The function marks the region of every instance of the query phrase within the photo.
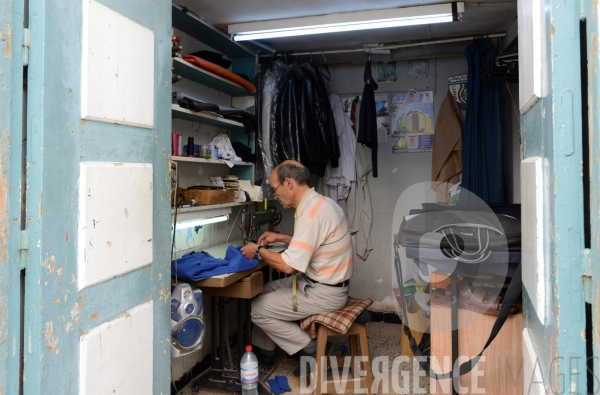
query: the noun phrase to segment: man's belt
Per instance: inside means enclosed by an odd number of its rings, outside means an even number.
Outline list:
[[[349,284],[349,280],[346,280],[342,282],[335,284],[328,284],[317,281],[312,279],[305,274],[304,273],[304,277],[311,282],[317,284],[322,284],[328,286],[335,287],[339,287],[348,286]]]

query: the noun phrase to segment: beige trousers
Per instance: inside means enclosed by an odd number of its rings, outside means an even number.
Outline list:
[[[315,314],[331,312],[341,309],[346,305],[348,294],[348,286],[334,287],[322,284],[315,284],[306,279],[300,272],[297,276],[297,312],[293,312],[292,295],[292,276],[270,282],[264,285],[263,295],[256,298],[252,301],[251,318],[253,323],[252,344],[266,350],[274,350],[276,344],[291,356],[306,346],[311,340],[307,333],[299,327],[298,321]]]

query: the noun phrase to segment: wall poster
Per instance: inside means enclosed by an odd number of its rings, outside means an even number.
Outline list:
[[[397,77],[396,61],[392,61],[387,63],[379,62],[377,64],[376,74],[378,83],[383,83],[392,82],[396,81]]]
[[[375,94],[377,128],[378,142],[390,142],[391,140],[390,120],[389,113],[389,107],[388,96],[387,92],[382,94]]]
[[[434,116],[433,91],[420,91],[410,90],[406,92],[394,93],[390,95],[390,108],[389,106],[392,149],[393,154],[407,153],[428,152],[432,151],[435,125]]]

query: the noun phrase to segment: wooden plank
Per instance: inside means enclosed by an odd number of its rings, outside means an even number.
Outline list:
[[[229,285],[224,287],[200,287],[205,295],[214,296],[218,296],[235,298],[246,299],[251,299],[263,291],[263,272],[258,270],[253,272],[248,276],[243,278],[239,281],[236,281]]]
[[[206,287],[218,287],[220,288],[225,287],[233,283],[266,266],[268,264],[264,261],[260,261],[255,268],[241,272],[220,276],[213,277],[203,280],[195,282],[188,282],[190,285],[203,288]]]

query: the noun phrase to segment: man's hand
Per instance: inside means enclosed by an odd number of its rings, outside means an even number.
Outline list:
[[[248,244],[242,247],[240,251],[246,258],[250,259],[254,259],[256,258],[256,254],[255,252],[258,247],[258,245],[254,243],[248,243]]]
[[[271,231],[267,231],[262,234],[258,240],[258,245],[266,246],[267,244],[277,242],[280,235],[280,234]]]

